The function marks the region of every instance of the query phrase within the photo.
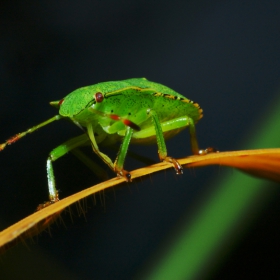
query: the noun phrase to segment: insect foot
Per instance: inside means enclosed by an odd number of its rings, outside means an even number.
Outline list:
[[[183,174],[183,168],[177,160],[171,157],[168,157],[164,158],[164,161],[168,162],[172,164],[173,164],[173,166],[175,170],[177,175],[179,174]]]
[[[54,197],[50,197],[50,201],[47,201],[41,204],[40,203],[36,209],[36,211],[39,211],[59,201],[59,196],[57,191],[56,194]]]
[[[36,209],[36,211],[39,211],[43,209],[52,204],[54,203],[50,201],[47,201],[43,203],[38,205]]]
[[[129,172],[123,169],[121,170],[115,170],[116,173],[118,177],[124,178],[127,182],[132,182],[131,175]]]

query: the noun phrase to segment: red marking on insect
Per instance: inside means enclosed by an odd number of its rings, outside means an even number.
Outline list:
[[[111,119],[116,120],[120,120],[121,119],[118,115],[114,114],[111,114],[109,115]]]
[[[134,129],[135,130],[140,131],[140,127],[138,125],[131,121],[127,119],[124,119],[123,122],[125,125],[130,127]]]
[[[20,139],[20,134],[16,134],[16,135],[7,140],[7,144],[11,144],[14,143]]]
[[[97,92],[96,94],[95,92],[95,98],[96,102],[101,103],[103,101],[104,97],[102,93],[101,92]]]
[[[64,101],[64,99],[61,99],[58,103],[59,106],[61,106]]]

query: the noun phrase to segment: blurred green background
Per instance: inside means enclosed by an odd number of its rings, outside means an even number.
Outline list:
[[[0,3],[1,39],[0,74],[1,102],[0,106],[1,118],[0,142],[21,131],[56,114],[55,110],[48,105],[49,101],[60,99],[76,88],[103,81],[142,77],[164,84],[199,103],[204,110],[204,117],[197,125],[199,144],[203,147],[212,146],[222,151],[243,149],[279,147],[280,137],[279,129],[280,47],[280,1],[174,1],[29,1]],[[1,279],[155,279],[278,279],[279,232],[279,184],[252,178],[232,169],[216,166],[186,170],[182,176],[176,176],[172,169],[129,184],[125,184],[96,197],[96,204],[89,198],[86,220],[78,215],[72,206],[73,222],[67,214],[63,215],[65,225],[52,226],[52,236],[44,232],[26,247],[22,245],[15,247],[2,257],[0,264]],[[64,141],[80,133],[79,129],[70,123],[59,121],[20,141],[0,154],[1,170],[0,224],[3,229],[33,212],[38,204],[47,199],[45,164],[48,152]],[[70,154],[55,163],[56,180],[62,198],[96,183],[98,179]],[[186,131],[167,142],[168,153],[175,157],[187,156],[191,152],[187,131]],[[131,146],[131,150],[158,162],[156,147]],[[125,167],[130,170],[145,165],[129,158]],[[116,151],[105,151],[115,158]]]

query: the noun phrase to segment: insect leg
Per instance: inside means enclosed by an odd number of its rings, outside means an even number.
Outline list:
[[[59,158],[63,156],[68,152],[73,149],[74,149],[79,146],[86,144],[89,140],[87,135],[85,134],[84,134],[77,137],[71,139],[62,144],[51,151],[47,160],[47,173],[48,185],[49,197],[49,201],[39,205],[36,210],[39,210],[45,207],[58,201],[59,200],[59,196],[58,192],[56,188],[54,172],[53,171],[53,167],[52,163]]]
[[[199,149],[198,143],[197,141],[195,129],[195,125],[193,121],[190,117],[186,116],[183,116],[170,120],[161,123],[161,128],[164,133],[170,131],[183,128],[189,126],[190,137],[191,143],[191,147],[193,154],[198,155],[202,155],[214,152],[216,152],[217,151],[213,148],[208,148],[204,150]],[[156,126],[153,126],[137,131],[134,132],[133,137],[136,139],[146,138],[152,136],[156,134]]]
[[[132,127],[127,127],[127,131],[117,157],[115,164],[113,164],[110,158],[99,150],[98,146],[95,139],[93,131],[93,127],[90,123],[87,127],[89,136],[91,141],[93,150],[113,171],[117,173],[118,176],[123,177],[127,180],[125,181],[131,181],[131,178],[130,173],[123,169],[123,166],[128,147],[133,131],[134,130],[130,128]]]
[[[128,181],[131,181],[131,176],[129,172],[123,169],[123,167],[129,144],[133,133],[133,129],[131,127],[127,126],[127,129],[118,153],[117,157],[114,163],[114,169],[118,176],[123,177]]]
[[[92,124],[88,124],[87,127],[88,135],[91,141],[92,146],[93,150],[103,161],[104,162],[114,171],[114,164],[113,164],[111,159],[105,154],[100,151],[99,149],[94,135],[93,128]]]
[[[158,151],[160,160],[168,162],[172,164],[173,164],[174,167],[177,174],[181,174],[183,173],[183,169],[182,167],[177,160],[171,157],[167,156],[167,151],[165,143],[164,135],[163,134],[161,125],[158,117],[155,111],[151,110],[148,111],[148,112],[152,118],[153,124],[155,129],[157,142],[158,147]]]
[[[191,143],[191,148],[194,155],[204,155],[209,153],[218,152],[215,149],[210,147],[204,150],[203,149],[199,149],[198,143],[196,135],[195,125],[193,120],[190,118],[188,118],[189,124],[190,139]]]
[[[196,132],[195,125],[192,119],[190,117],[189,119],[189,129],[190,137],[191,147],[193,154],[197,155],[201,153],[200,152],[197,139],[196,134]]]

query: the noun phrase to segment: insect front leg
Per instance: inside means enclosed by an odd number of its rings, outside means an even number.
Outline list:
[[[59,196],[58,192],[56,188],[54,172],[52,163],[56,160],[75,148],[86,144],[89,140],[87,135],[85,134],[84,134],[77,137],[71,139],[61,145],[57,147],[51,151],[47,160],[47,166],[46,164],[47,171],[48,187],[49,197],[49,201],[45,202],[37,207],[37,210],[40,210],[58,201],[59,201]]]
[[[158,151],[159,157],[161,161],[165,161],[170,163],[173,165],[176,172],[176,174],[181,174],[183,173],[183,169],[182,167],[177,160],[171,157],[167,156],[167,151],[165,143],[165,141],[162,129],[161,124],[158,117],[156,112],[153,110],[149,109],[148,112],[152,118],[153,123],[155,130],[157,143],[158,147]]]

